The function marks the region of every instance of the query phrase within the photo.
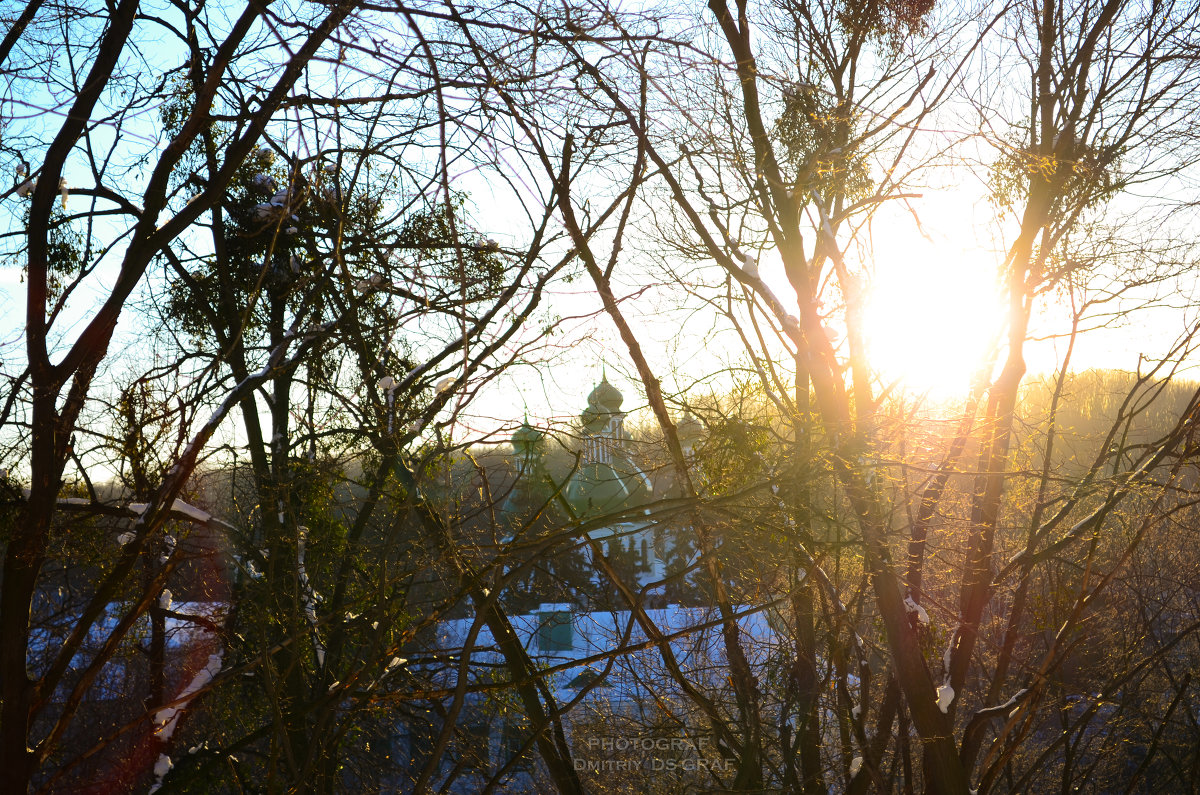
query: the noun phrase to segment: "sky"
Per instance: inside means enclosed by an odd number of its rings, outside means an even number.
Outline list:
[[[912,391],[935,401],[950,401],[963,395],[982,353],[1003,326],[1003,310],[994,278],[1003,242],[991,237],[990,207],[981,195],[965,202],[964,191],[938,191],[912,200],[923,221],[919,230],[905,211],[882,215],[874,227],[875,250],[867,322],[869,352],[884,383],[901,378]],[[517,368],[483,391],[478,402],[467,407],[454,430],[461,434],[478,434],[502,444],[511,428],[526,417],[541,426],[568,427],[586,404],[587,395],[603,376],[622,390],[635,421],[648,421],[643,394],[624,349],[608,318],[598,314],[599,300],[586,276],[551,287],[543,317],[564,316],[542,366]],[[739,355],[735,338],[699,327],[689,308],[672,308],[670,287],[640,295],[624,308],[642,338],[644,349],[669,392],[692,384],[695,377],[722,372]],[[1073,369],[1137,367],[1139,355],[1161,351],[1181,328],[1181,313],[1174,307],[1143,312],[1139,321],[1083,335],[1073,354]],[[485,233],[509,247],[522,242],[504,230],[522,228],[520,215],[478,175],[465,174],[455,184],[470,191]],[[0,267],[0,341],[17,344],[23,327],[24,291],[20,268]],[[78,328],[101,301],[115,270],[116,257],[88,283],[62,321],[67,329]],[[1065,350],[1065,339],[1030,341],[1026,351],[1030,379],[1056,371]],[[1064,306],[1045,301],[1033,330],[1044,337],[1070,326]],[[144,319],[129,311],[123,314],[113,351],[135,344],[144,330]],[[785,298],[791,293],[778,262],[764,256],[759,269],[775,293]],[[646,285],[641,273],[623,271],[619,281],[629,295]],[[646,260],[635,239],[627,249],[630,264]],[[722,379],[705,381],[698,389],[719,393]],[[69,206],[83,204],[81,199],[69,199]]]
[[[902,378],[910,389],[944,401],[962,394],[982,352],[1003,326],[1003,312],[994,282],[1006,241],[980,186],[967,179],[946,179],[942,189],[929,189],[910,203],[922,221],[919,229],[904,207],[882,212],[874,227],[867,334],[871,356],[885,382]],[[514,425],[527,415],[536,424],[567,424],[585,407],[587,393],[604,376],[624,392],[627,408],[638,412],[645,402],[623,347],[607,318],[594,316],[600,304],[586,277],[554,286],[546,302],[545,317],[565,316],[543,367],[521,367],[497,380],[463,416],[462,432],[486,433]],[[738,357],[736,341],[696,322],[688,307],[673,307],[666,290],[652,289],[626,305],[626,313],[641,335],[653,369],[662,375],[669,393],[701,376],[720,372]],[[1169,304],[1123,325],[1086,334],[1072,356],[1075,370],[1097,367],[1136,368],[1141,354],[1162,352],[1182,328],[1185,316]],[[507,247],[520,246],[525,220],[508,191],[481,172],[465,170],[455,174],[453,187],[470,192],[482,232]],[[1030,378],[1052,372],[1061,360],[1066,342],[1052,337],[1066,327],[1065,307],[1050,295],[1040,306],[1033,333],[1047,339],[1030,342],[1026,352]],[[0,338],[5,356],[11,360],[23,328],[24,292],[19,266],[0,266]],[[619,286],[631,295],[660,276],[653,266],[659,247],[632,239],[626,249],[631,270],[621,272]],[[61,322],[66,329],[79,328],[106,293],[117,261],[115,256],[82,289]],[[134,312],[123,314],[114,352],[136,342],[143,329]],[[785,297],[790,293],[779,264],[764,256],[759,269],[776,294]],[[1153,287],[1155,296],[1185,303],[1193,293],[1191,284]],[[11,194],[0,209],[11,221],[20,214],[19,199]],[[1129,303],[1145,301],[1147,290],[1131,293]],[[83,197],[68,198],[70,209],[85,207]],[[720,380],[705,382],[704,389],[720,391]],[[176,63],[169,53],[160,53],[164,64]]]
[[[867,338],[871,357],[883,383],[901,379],[908,390],[935,402],[952,402],[963,397],[983,355],[1005,329],[1005,307],[996,281],[1006,242],[994,223],[994,210],[980,191],[960,190],[931,191],[912,201],[923,222],[919,229],[906,210],[883,214],[874,227],[875,249],[867,321]],[[491,394],[468,424],[481,428],[510,417],[514,422],[527,414],[536,422],[557,425],[586,407],[586,395],[603,374],[626,395],[626,408],[635,408],[635,416],[648,421],[644,398],[620,341],[606,317],[576,323],[575,336],[590,336],[588,343],[571,349],[535,376],[523,369]],[[1137,369],[1140,357],[1164,354],[1186,325],[1187,317],[1177,306],[1195,292],[1189,280],[1132,290],[1120,306],[1142,306],[1151,300],[1166,301],[1157,309],[1144,307],[1132,316],[1081,334],[1074,345],[1071,369]],[[665,297],[653,292],[625,304],[625,310],[643,338],[643,348],[668,391],[691,381],[672,377],[677,373],[713,373],[724,369],[738,352],[736,340],[687,325],[685,311],[664,309]],[[1071,311],[1061,292],[1040,298],[1025,352],[1028,380],[1051,376],[1060,367],[1067,348]],[[556,289],[549,303],[561,314],[585,313],[599,304],[587,279]],[[791,291],[777,261],[764,257],[759,270],[774,292],[786,300]],[[627,273],[624,284],[630,296],[644,284]],[[636,262],[637,246],[627,247]]]

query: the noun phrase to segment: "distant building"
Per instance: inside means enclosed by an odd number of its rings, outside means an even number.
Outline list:
[[[529,597],[552,589],[527,587],[524,604],[509,616],[515,631],[540,669],[552,669],[545,682],[560,706],[574,703],[566,727],[582,776],[643,775],[651,764],[679,763],[680,782],[697,772],[697,764],[720,764],[720,752],[700,728],[678,725],[678,716],[663,714],[661,705],[686,700],[663,665],[661,655],[620,596],[611,591],[594,555],[597,550],[641,597],[649,619],[667,637],[671,653],[691,682],[718,701],[727,694],[728,667],[715,608],[671,603],[666,588],[653,586],[668,579],[668,558],[676,566],[695,562],[680,540],[688,528],[655,521],[649,508],[657,499],[679,496],[673,468],[666,468],[652,479],[640,465],[634,441],[625,428],[624,395],[604,378],[592,390],[579,417],[577,457],[568,476],[559,457],[551,474],[547,461],[547,435],[524,421],[511,438],[514,480],[499,514],[508,526],[505,544],[557,530],[571,520],[613,520],[584,531],[593,544],[570,550],[572,564],[548,557],[534,561],[532,568],[562,578],[569,564],[594,586],[590,597],[578,585],[558,592],[571,600]],[[441,621],[427,643],[429,665],[412,667],[436,687],[451,689],[464,669],[482,691],[468,696],[458,723],[456,751],[443,762],[436,777],[449,792],[475,792],[497,775],[500,792],[537,792],[543,789],[542,772],[528,748],[520,763],[501,769],[530,740],[529,726],[517,705],[489,698],[486,683],[505,672],[504,662],[487,628],[475,626],[474,617]],[[766,610],[740,615],[738,625],[754,666],[764,666],[781,654]],[[424,751],[438,734],[440,721],[431,714],[408,725],[395,750],[414,776],[431,761]],[[691,460],[705,429],[689,412],[676,424],[685,457]],[[617,741],[644,737],[647,726],[660,725],[670,750],[617,747]],[[627,643],[644,647],[605,661],[604,654]]]
[[[588,405],[581,414],[582,455],[579,467],[571,479],[566,494],[567,499],[579,515],[599,515],[643,505],[653,498],[653,484],[632,459],[630,448],[631,439],[624,427],[625,414],[621,412],[623,395],[604,378],[588,395]]]
[[[612,523],[588,530],[587,534],[636,589],[666,579],[668,548],[671,544],[671,530],[647,518],[649,503],[673,489],[673,481],[658,488],[635,459],[633,441],[625,428],[624,397],[605,377],[588,395],[586,407],[580,415],[578,462],[561,492],[566,510],[553,504],[556,485],[545,464],[545,434],[523,421],[511,440],[516,479],[500,512],[514,528],[521,526],[522,519],[547,506],[563,520],[568,509],[574,518],[584,519],[614,516]],[[689,413],[680,421],[679,430],[689,457],[702,431],[700,423]],[[587,562],[598,585],[602,578],[588,552]],[[663,597],[657,596],[655,606],[663,606]]]
[[[696,716],[681,725],[679,712],[663,713],[662,704],[682,705],[687,700],[664,666],[659,649],[645,643],[650,639],[629,610],[576,612],[570,604],[547,604],[510,619],[517,635],[540,669],[550,670],[545,680],[559,705],[573,704],[564,725],[576,769],[586,785],[649,776],[669,776],[685,791],[701,791],[695,785],[708,780],[705,768],[727,773],[730,763],[705,721]],[[446,792],[477,793],[496,775],[501,793],[533,793],[544,791],[547,785],[534,750],[506,770],[501,770],[530,739],[530,726],[515,705],[492,700],[484,692],[467,695],[456,750],[439,761],[438,782],[452,778]],[[718,703],[728,697],[728,669],[718,612],[713,608],[686,608],[673,605],[647,611],[648,618],[668,640],[670,652],[693,686]],[[466,618],[440,622],[435,643],[439,649],[470,655],[469,676],[482,688],[505,666],[489,630]],[[768,608],[740,614],[736,622],[748,659],[760,677],[791,654]],[[395,750],[414,776],[431,760],[425,751],[438,731],[436,719],[424,725],[410,725],[397,740]],[[460,668],[433,663],[424,672],[433,684],[452,689]],[[626,643],[642,648],[604,660],[604,655]]]

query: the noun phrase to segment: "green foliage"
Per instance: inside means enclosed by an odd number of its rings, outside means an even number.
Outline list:
[[[236,309],[239,316],[222,318],[229,329],[241,326],[243,311],[250,337],[265,326],[272,302],[258,300],[264,293],[283,300],[289,312],[307,312],[318,323],[330,306],[330,297],[310,288],[332,263],[341,261],[359,270],[377,272],[387,264],[377,246],[366,245],[379,227],[383,198],[372,188],[351,193],[334,167],[327,166],[308,176],[286,168],[269,149],[254,150],[238,169],[227,190],[223,210],[224,224],[218,228],[221,256],[208,256],[190,274],[190,280],[176,279],[171,283],[167,311],[196,339],[211,337],[211,322],[202,305]],[[369,313],[380,308],[378,302],[367,301],[364,310]],[[217,298],[225,290],[227,304]],[[303,282],[309,289],[295,289]]]
[[[471,232],[465,212],[466,196],[458,192],[447,202],[431,203],[407,216],[397,236],[397,248],[419,252],[423,261],[431,262],[435,273],[438,278],[454,284],[472,300],[480,300],[495,294],[503,285],[504,263],[497,255],[498,247],[480,236]]]
[[[905,36],[925,31],[928,18],[937,0],[844,0],[836,9],[838,22],[847,33],[857,38],[880,40],[894,49],[899,47]]]
[[[52,212],[50,233],[48,241],[48,294],[52,301],[62,295],[70,281],[79,274],[83,266],[86,244],[83,233],[77,230],[67,218],[64,211],[56,206]]]
[[[64,210],[56,203],[52,208],[50,220],[47,250],[47,297],[51,303],[62,297],[73,279],[81,273],[87,251],[87,242],[83,233],[79,231],[66,215]],[[29,209],[27,205],[24,209],[24,226],[28,227]],[[28,265],[25,261],[21,266],[24,273],[28,273]]]
[[[194,95],[192,81],[188,72],[178,72],[168,79],[164,98],[159,107],[159,116],[163,133],[168,136],[176,136],[193,111]]]
[[[1018,142],[1007,143],[992,166],[989,183],[992,200],[996,206],[1006,209],[1020,208],[1029,198],[1034,184],[1054,186],[1057,207],[1067,211],[1092,208],[1106,202],[1122,190],[1126,183],[1120,168],[1122,150],[1099,143],[1089,144],[1076,141],[1072,157],[1059,157],[1053,154],[1040,154],[1030,147]]]
[[[186,121],[190,118],[194,111],[195,94],[191,75],[185,71],[173,75],[167,80],[163,100],[158,109],[162,132],[169,139],[180,134]],[[173,187],[177,188],[187,185],[197,171],[202,171],[206,155],[206,146],[212,147],[214,154],[224,146],[229,137],[227,125],[208,120],[204,122],[205,133],[192,141],[172,171],[170,180]]]
[[[120,477],[122,485],[139,501],[149,497],[153,488],[159,485],[173,453],[170,443],[176,432],[168,394],[158,388],[159,384],[148,379],[139,379],[122,389],[114,407],[116,416],[113,431],[113,441],[122,462]]]
[[[838,106],[815,88],[807,87],[796,90],[786,98],[784,111],[776,121],[774,134],[783,145],[787,163],[796,177],[797,190],[807,191],[815,189],[824,197],[843,195],[852,200],[867,196],[875,186],[865,157],[853,147],[855,117],[849,109]]]
[[[720,417],[709,423],[707,437],[697,454],[695,464],[705,488],[714,494],[725,494],[750,485],[760,480],[765,461],[764,454],[772,454],[773,439],[768,427],[739,417]]]

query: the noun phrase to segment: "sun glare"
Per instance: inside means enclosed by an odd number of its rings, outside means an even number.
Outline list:
[[[899,380],[906,391],[927,394],[933,399],[951,399],[964,394],[1003,322],[1003,307],[997,287],[995,263],[979,251],[963,250],[950,253],[929,247],[911,250],[902,257],[887,256],[879,258],[869,294],[865,320],[868,355],[877,373],[888,383]]]

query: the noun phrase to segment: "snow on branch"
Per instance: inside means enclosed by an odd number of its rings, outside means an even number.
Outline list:
[[[56,499],[56,506],[61,510],[102,514],[134,518],[143,516],[151,503],[129,503],[125,505],[106,504],[86,498],[72,497],[60,497]],[[168,512],[171,518],[188,521],[202,525],[234,529],[232,525],[217,518],[200,508],[180,499],[175,499]],[[22,490],[23,498],[29,499],[31,492],[27,488]]]
[[[68,636],[63,642],[43,679],[43,686],[52,692],[58,683],[121,583],[125,582],[137,561],[149,534],[158,528],[169,513],[162,508],[169,502],[172,506],[194,468],[200,453],[229,413],[245,396],[278,373],[279,369],[294,366],[306,355],[319,337],[318,333],[299,333],[293,327],[270,353],[264,366],[235,385],[205,423],[194,435],[178,459],[168,470],[165,478],[154,497],[141,512],[131,512],[136,518],[131,529],[134,537],[123,543],[118,560],[100,583]],[[110,636],[97,660],[103,659],[121,641],[136,616],[132,614],[119,624]],[[318,327],[317,332],[329,331],[341,320],[335,320]],[[288,357],[288,350],[296,340],[300,342]]]
[[[169,743],[176,729],[180,715],[200,692],[209,687],[222,668],[222,656],[219,652],[210,655],[205,666],[199,670],[170,704],[157,711],[154,718],[156,738],[165,746]],[[147,792],[153,794],[161,788],[165,777],[173,766],[169,754],[161,753],[154,766],[155,781]]]
[[[319,666],[323,669],[325,662],[325,646],[319,635],[318,626],[317,604],[320,598],[318,593],[313,589],[306,570],[305,562],[308,528],[301,525],[298,529],[297,550],[297,569],[306,616],[312,630],[315,655]]]
[[[1030,688],[1022,688],[1006,701],[1002,704],[977,711],[974,716],[974,719],[983,719],[992,717],[1009,716],[1019,707],[1022,701],[1032,692]]]

